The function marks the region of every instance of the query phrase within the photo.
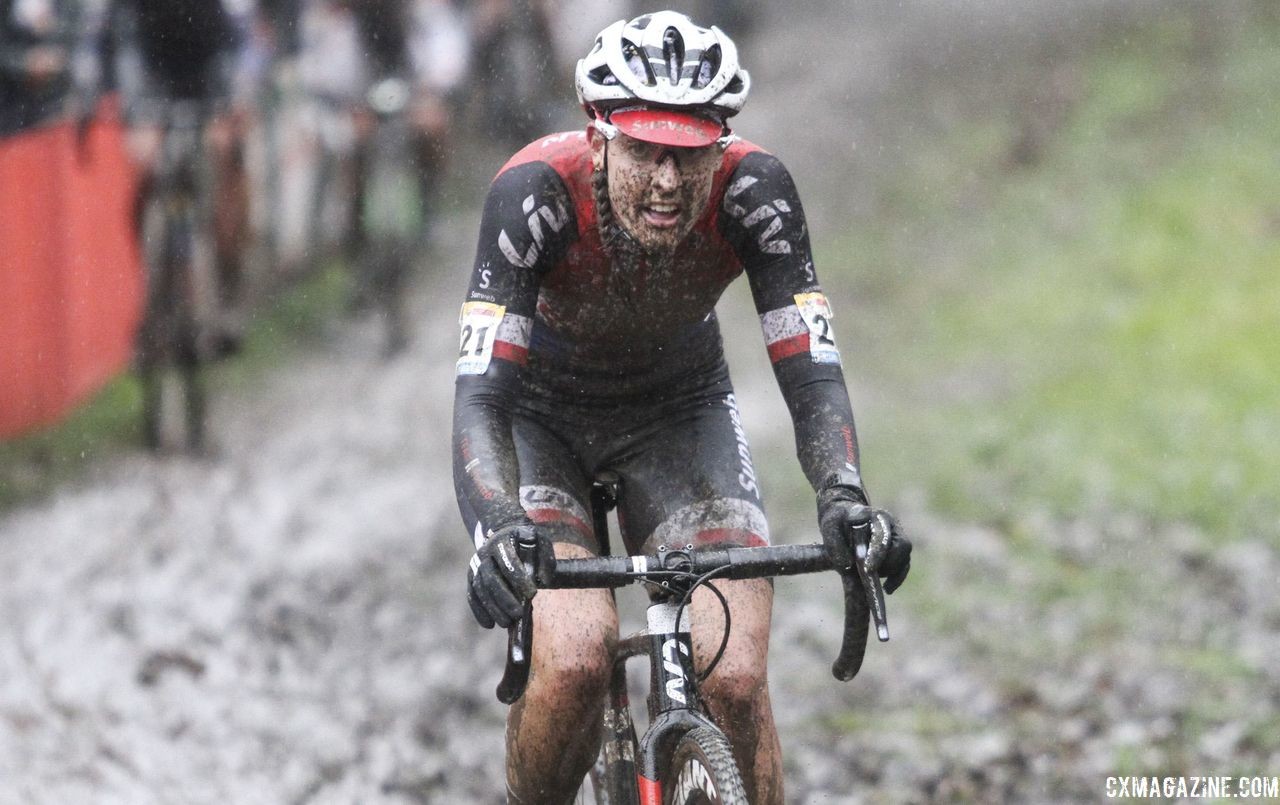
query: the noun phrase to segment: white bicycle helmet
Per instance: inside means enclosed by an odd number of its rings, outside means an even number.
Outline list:
[[[749,74],[739,66],[737,47],[718,27],[702,28],[684,15],[670,10],[642,15],[630,21],[619,20],[601,31],[588,55],[577,63],[574,82],[579,100],[591,118],[609,122],[631,136],[672,145],[705,145],[726,133],[724,120],[740,111],[750,88]]]

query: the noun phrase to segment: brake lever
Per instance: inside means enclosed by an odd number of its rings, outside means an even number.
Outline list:
[[[863,587],[872,618],[875,624],[879,642],[886,642],[890,639],[883,586],[878,573],[873,567],[871,559],[876,558],[878,563],[878,557],[883,551],[884,538],[876,538],[876,529],[872,528],[872,547],[861,543],[855,544],[855,560],[854,564]]]
[[[840,653],[832,668],[833,676],[842,681],[849,681],[857,675],[863,661],[868,631],[868,620],[874,620],[878,640],[885,643],[889,638],[883,587],[876,568],[886,548],[888,534],[868,523],[869,538],[864,542],[855,533],[853,541],[854,555],[853,567],[840,571],[845,596],[846,606],[844,634]]]
[[[496,692],[497,697],[501,703],[511,705],[521,698],[527,685],[531,665],[532,645],[532,601],[524,605],[522,617],[508,629],[508,645],[506,666]]]
[[[512,704],[521,698],[527,685],[532,657],[533,629],[533,606],[531,601],[524,603],[522,617],[508,629],[508,643],[506,667],[497,689],[497,698],[504,704]],[[532,569],[536,583],[540,585],[547,583],[554,571],[555,559],[553,552],[540,550],[538,540],[532,537],[526,538],[522,536],[516,539],[517,557]]]

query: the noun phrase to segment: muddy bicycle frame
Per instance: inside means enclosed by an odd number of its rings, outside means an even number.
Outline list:
[[[845,622],[841,649],[831,671],[841,682],[854,678],[861,666],[872,618],[880,641],[889,640],[882,587],[877,573],[866,564],[872,546],[853,538],[855,559],[853,568],[836,568],[823,544],[715,548],[664,550],[653,556],[602,556],[577,560],[533,555],[536,545],[520,545],[521,556],[533,569],[539,589],[613,589],[639,582],[651,583],[651,603],[647,611],[647,630],[622,638],[615,653],[604,716],[601,749],[595,770],[604,804],[660,805],[662,801],[661,774],[682,736],[700,726],[720,730],[704,713],[695,672],[687,602],[693,589],[709,580],[738,580],[837,571],[844,586]],[[516,702],[525,691],[532,659],[532,603],[527,603],[521,620],[510,628],[506,669],[496,694],[505,705]],[[644,655],[650,660],[649,727],[638,741],[630,712],[626,672],[627,660]],[[604,552],[608,552],[607,512],[616,502],[616,485],[598,484],[592,490],[593,521]]]

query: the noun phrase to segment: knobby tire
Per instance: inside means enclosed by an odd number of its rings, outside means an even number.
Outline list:
[[[679,741],[661,780],[664,805],[748,805],[744,786],[726,737],[720,731],[707,727],[698,727],[685,734]]]

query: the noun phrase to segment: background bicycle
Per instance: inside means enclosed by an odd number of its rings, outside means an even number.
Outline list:
[[[196,451],[205,445],[206,396],[201,367],[216,353],[216,335],[210,324],[218,309],[212,251],[212,180],[203,147],[208,110],[201,101],[177,102],[166,104],[160,159],[154,176],[139,200],[138,226],[147,276],[146,302],[137,340],[136,364],[143,391],[143,432],[145,444],[155,450],[174,443]]]
[[[424,251],[426,208],[414,135],[408,116],[412,99],[411,84],[401,77],[389,76],[376,80],[365,96],[371,130],[360,145],[357,157],[359,181],[355,198],[357,227],[351,304],[357,309],[372,309],[381,320],[384,331],[384,355],[393,356],[405,348],[409,337],[404,298],[415,265]]]

